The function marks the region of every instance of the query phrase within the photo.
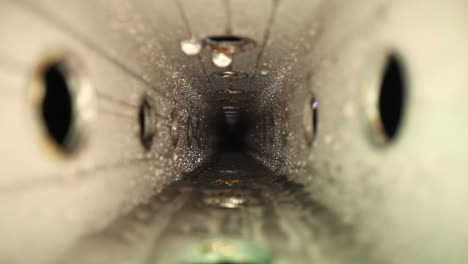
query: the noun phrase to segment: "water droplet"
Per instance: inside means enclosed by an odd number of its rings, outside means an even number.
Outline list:
[[[198,241],[194,244],[182,249],[178,254],[181,263],[281,263],[293,263],[289,261],[281,261],[283,258],[278,261],[273,257],[273,253],[269,249],[261,247],[248,241],[220,239],[209,241]]]
[[[222,53],[218,53],[214,52],[212,56],[212,62],[218,67],[225,68],[223,67],[228,67],[232,62],[232,57],[226,54]]]
[[[246,200],[240,197],[209,197],[204,200],[205,204],[212,206],[215,206],[228,209],[234,209],[242,207],[245,204]]]
[[[260,74],[261,72],[261,75],[265,76],[268,75],[269,71],[265,69],[261,70]]]
[[[218,71],[220,72],[215,72],[211,74],[214,77],[226,79],[244,79],[248,77],[248,74],[243,72],[225,71]]]
[[[217,179],[214,183],[215,185],[222,186],[228,186],[230,187],[241,184],[240,183],[240,180],[236,179]]]
[[[193,56],[197,55],[201,51],[202,45],[201,41],[197,39],[193,38],[186,40],[182,40],[180,43],[181,50],[187,55],[189,56]]]
[[[173,146],[177,146],[179,133],[178,132],[178,126],[176,122],[173,122],[170,127],[170,134],[173,145]]]

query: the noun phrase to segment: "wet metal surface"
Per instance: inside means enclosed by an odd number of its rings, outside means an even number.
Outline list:
[[[277,263],[346,263],[413,264],[468,263],[467,236],[468,172],[467,113],[468,54],[467,11],[465,0],[391,0],[311,0],[122,0],[108,1],[0,0],[0,101],[0,161],[0,263],[36,264],[67,263],[191,263],[182,255],[206,261],[208,256],[229,263],[235,262],[229,252],[240,251],[246,244],[272,253],[262,260]],[[86,83],[79,82],[80,91],[90,91],[93,96],[86,107],[77,107],[79,117],[92,116],[78,127],[86,142],[80,140],[80,152],[65,160],[59,160],[49,153],[39,137],[48,124],[34,117],[41,111],[38,103],[26,98],[29,82],[40,79],[34,73],[46,55],[65,48],[82,65],[76,69]],[[226,124],[227,132],[238,131],[244,136],[246,152],[264,167],[241,155],[217,153],[221,121]],[[403,89],[394,96],[385,95],[388,60],[397,55]],[[389,123],[379,101],[385,101],[395,122]],[[85,96],[71,96],[76,106]],[[256,262],[249,255],[239,261]],[[208,47],[203,39],[213,35]],[[243,45],[253,40],[257,45]]]
[[[350,227],[336,223],[336,218],[328,210],[318,203],[310,199],[310,195],[304,191],[302,186],[289,181],[283,176],[274,176],[266,169],[240,153],[223,153],[217,161],[204,171],[186,178],[167,187],[163,192],[120,219],[109,228],[86,238],[79,243],[79,247],[72,250],[75,255],[67,258],[67,263],[89,263],[93,259],[105,259],[107,263],[179,263],[222,263],[209,261],[218,258],[212,256],[208,262],[186,262],[180,257],[192,255],[203,259],[203,251],[208,255],[225,256],[221,254],[208,253],[202,250],[195,254],[195,248],[214,243],[222,243],[227,247],[242,247],[250,250],[239,250],[238,255],[247,254],[258,254],[262,261],[236,262],[234,260],[228,263],[310,263],[315,260],[325,263],[344,256],[344,252],[335,244],[332,251],[326,246],[332,235],[336,238],[343,230],[350,231]],[[102,249],[118,250],[117,256]],[[265,257],[265,252],[271,252],[271,256]]]

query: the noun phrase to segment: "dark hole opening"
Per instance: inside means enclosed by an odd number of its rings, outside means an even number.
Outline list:
[[[310,101],[312,112],[312,141],[314,140],[317,134],[318,126],[318,103],[315,97],[313,99],[312,97],[311,103]]]
[[[139,135],[141,143],[145,150],[149,150],[150,149],[152,145],[155,132],[152,126],[152,121],[151,123],[153,113],[152,112],[152,108],[150,104],[147,100],[148,99],[144,99],[141,104],[138,115],[139,129]]]
[[[44,76],[44,87],[45,93],[42,105],[42,115],[49,134],[56,144],[60,146],[64,151],[69,151],[68,138],[72,126],[73,118],[73,113],[72,96],[70,90],[67,73],[66,69],[62,63],[57,63],[49,66],[45,69]]]
[[[378,107],[383,128],[387,138],[391,140],[395,138],[398,132],[401,122],[404,108],[406,87],[405,79],[403,69],[400,61],[395,56],[391,56],[388,61],[384,72],[379,98]]]
[[[305,120],[306,126],[306,140],[308,145],[311,146],[315,140],[317,135],[318,123],[318,102],[316,98],[312,97],[306,106],[308,108],[309,108],[306,112],[306,113],[310,113],[305,115],[305,119],[306,118],[310,120]]]
[[[234,107],[225,107],[222,112],[218,115],[217,120],[217,124],[216,126],[218,130],[217,133],[219,136],[220,143],[220,147],[221,151],[238,152],[244,151],[245,145],[245,141],[248,127],[250,123],[248,117],[243,113],[241,109]]]
[[[209,41],[214,42],[243,42],[244,40],[244,38],[232,35],[221,35],[219,36],[211,36],[207,38]]]

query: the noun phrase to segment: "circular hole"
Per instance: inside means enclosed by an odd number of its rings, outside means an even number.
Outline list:
[[[230,35],[221,35],[219,36],[211,36],[207,37],[207,41],[213,43],[218,43],[228,42],[234,44],[241,44],[245,41],[244,38],[238,36]]]
[[[368,106],[367,113],[370,125],[370,132],[373,139],[376,143],[381,144],[390,143],[396,139],[402,123],[404,109],[405,107],[406,83],[403,66],[399,57],[393,54],[391,54],[386,60],[383,67],[380,79],[375,90],[371,90],[368,94]]]
[[[190,116],[188,116],[186,122],[186,139],[188,147],[191,148],[193,143],[192,141],[194,137],[193,126],[192,117]]]
[[[152,145],[154,137],[156,133],[154,117],[155,117],[152,106],[146,97],[142,101],[139,111],[138,115],[138,119],[140,131],[139,135],[141,143],[145,150],[149,150]]]
[[[393,139],[397,134],[401,121],[404,102],[404,94],[405,86],[401,67],[399,62],[395,57],[391,57],[386,67],[383,77],[379,99],[379,110],[382,124],[385,134],[389,139]]]
[[[179,131],[177,118],[177,114],[174,108],[170,116],[171,119],[170,132],[171,139],[174,147],[176,147],[178,143]]]
[[[229,79],[244,79],[248,77],[248,74],[243,72],[227,71],[217,71],[219,72],[214,72],[210,75],[218,78]]]
[[[203,46],[211,50],[219,53],[232,54],[245,51],[253,48],[256,46],[256,42],[252,39],[244,37],[229,35],[221,35],[217,36],[209,36],[203,39]]]
[[[201,145],[201,139],[202,137],[201,132],[202,134],[201,125],[201,120],[197,118],[195,119],[194,120],[194,139],[197,146],[200,147]]]
[[[86,123],[92,115],[92,107],[89,105],[92,100],[91,91],[79,75],[77,64],[70,56],[59,55],[49,57],[40,64],[35,73],[32,88],[30,94],[44,135],[45,135],[47,146],[52,146],[52,150],[57,151],[62,154],[70,154],[75,153],[84,142]]]
[[[312,97],[307,100],[304,106],[303,122],[305,130],[305,138],[308,145],[311,146],[315,139],[317,134],[318,112],[318,102],[314,95]]]
[[[286,148],[288,144],[288,135],[290,130],[289,127],[289,108],[287,107],[285,107],[281,117],[282,120],[281,125],[282,123],[281,137],[282,143],[284,148]]]
[[[42,106],[42,112],[44,120],[51,137],[55,140],[57,144],[64,148],[68,149],[67,138],[71,125],[73,116],[72,115],[72,100],[67,80],[67,76],[66,69],[59,63],[51,65],[46,69],[44,74],[45,88],[45,94]]]

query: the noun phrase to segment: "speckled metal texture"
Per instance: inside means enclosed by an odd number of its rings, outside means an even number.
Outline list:
[[[466,263],[468,259],[467,171],[468,157],[466,89],[468,81],[468,5],[465,0],[359,1],[319,0],[61,0],[0,0],[0,235],[0,263],[192,263],[182,257],[229,261],[232,251],[252,252],[245,248],[258,248],[258,263]],[[57,154],[48,137],[44,137],[44,120],[38,119],[35,85],[44,63],[57,54],[67,54],[76,61],[81,87],[85,83],[91,93],[75,97],[81,117],[86,117],[86,139],[74,155]],[[397,56],[404,82],[405,102],[397,137],[382,142],[381,128],[369,115],[374,111],[372,97],[380,88],[388,57]],[[236,122],[244,119],[246,145],[243,153],[221,153],[220,122]],[[142,123],[139,113],[144,97],[154,115],[145,125],[155,131],[151,147],[142,146],[140,138]],[[252,40],[248,48],[238,46],[227,53],[224,46],[206,45],[209,35]],[[316,100],[315,109],[310,110],[311,98]]]

